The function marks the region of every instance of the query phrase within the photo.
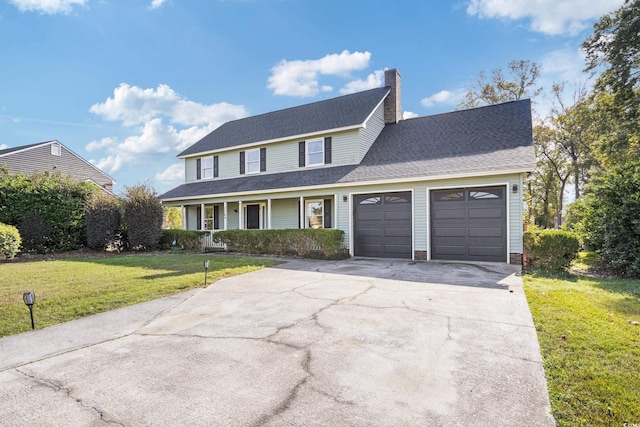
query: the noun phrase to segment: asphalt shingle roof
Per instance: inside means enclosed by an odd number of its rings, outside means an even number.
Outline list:
[[[389,87],[382,87],[313,103],[232,121],[225,123],[179,154],[179,157],[258,142],[317,132],[362,124],[386,95],[390,91]]]
[[[42,142],[15,147],[8,148],[6,149],[0,150],[0,156],[1,156],[25,149],[31,148],[42,145],[47,144],[54,141],[45,141],[47,142]]]
[[[162,199],[171,199],[244,192],[251,192],[299,187],[381,181],[404,178],[428,178],[458,174],[482,174],[512,170],[534,170],[535,158],[532,142],[532,129],[530,100],[522,100],[495,105],[405,120],[386,126],[360,164],[297,170],[290,172],[271,174],[262,174],[222,180],[200,181],[179,186],[162,195]]]

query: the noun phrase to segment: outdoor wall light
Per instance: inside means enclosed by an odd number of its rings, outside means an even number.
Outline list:
[[[204,283],[204,287],[207,287],[207,276],[209,265],[209,260],[205,260],[204,262],[205,276]]]
[[[343,195],[343,202],[347,202],[348,201],[348,197],[347,195]]]
[[[32,329],[35,329],[33,314],[33,310],[32,308],[35,302],[35,293],[32,291],[27,292],[23,293],[23,300],[25,304],[29,307],[31,320]]]
[[[518,191],[518,184],[513,184],[512,187],[512,193],[517,193]]]

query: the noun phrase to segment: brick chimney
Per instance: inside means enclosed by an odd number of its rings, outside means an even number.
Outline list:
[[[385,124],[389,124],[396,123],[402,119],[401,102],[401,76],[395,68],[393,69],[385,70],[384,76],[385,78],[384,86],[390,86],[391,90],[384,102],[384,112]]]

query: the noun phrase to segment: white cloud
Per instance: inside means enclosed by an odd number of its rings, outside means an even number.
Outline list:
[[[442,90],[432,95],[421,100],[421,105],[428,108],[435,106],[437,104],[453,105],[457,105],[461,101],[465,94],[465,90],[457,89],[452,91],[446,90]]]
[[[114,90],[114,95],[102,103],[94,104],[89,111],[110,121],[121,121],[124,127],[133,128],[135,133],[127,137],[121,142],[109,137],[90,142],[86,147],[87,151],[103,151],[105,156],[92,162],[109,173],[113,173],[128,165],[156,162],[162,158],[167,158],[197,141],[225,122],[248,116],[244,106],[225,103],[206,105],[188,100],[178,94],[166,85],[160,85],[155,89],[145,89],[123,83]]]
[[[159,8],[162,4],[166,2],[166,0],[152,0],[151,5],[150,3],[150,8],[153,9]]]
[[[0,150],[6,149],[10,147],[9,146],[5,144],[0,144]]]
[[[162,172],[156,174],[155,179],[159,182],[166,185],[177,184],[184,181],[184,163],[176,163],[171,165],[166,169]]]
[[[22,12],[32,11],[46,14],[67,13],[71,11],[74,5],[84,5],[88,0],[9,0]]]
[[[404,111],[406,112],[403,112],[403,119],[408,119],[415,118],[419,117],[419,114],[408,111]]]
[[[347,49],[339,54],[330,54],[316,60],[297,60],[291,61],[283,60],[271,69],[272,73],[268,80],[268,88],[273,90],[275,95],[282,95],[308,97],[317,95],[321,90],[326,91],[330,86],[320,86],[318,80],[321,75],[348,76],[351,71],[364,69],[368,67],[371,56],[371,52],[358,52],[350,53]]]
[[[467,13],[484,18],[502,18],[516,20],[529,18],[531,30],[550,35],[568,34],[575,35],[587,27],[590,20],[596,19],[620,6],[624,0],[470,0],[467,9]]]
[[[346,84],[340,91],[341,94],[348,94],[366,90],[376,88],[381,86],[384,78],[384,70],[377,70],[373,73],[369,74],[365,80],[360,79],[352,81]]]
[[[584,52],[580,49],[572,49],[566,48],[549,52],[541,59],[541,74],[544,80],[551,78],[555,81],[565,81],[573,84],[583,82],[585,79],[584,69],[586,64]]]

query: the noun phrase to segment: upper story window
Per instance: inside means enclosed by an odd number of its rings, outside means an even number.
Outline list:
[[[307,145],[306,162],[307,166],[324,165],[324,144],[322,139],[315,140],[307,141]]]
[[[197,179],[208,179],[218,177],[218,156],[212,156],[208,157],[197,159],[197,166],[196,164],[197,172]]]
[[[250,150],[246,152],[246,171],[248,174],[260,172],[260,152],[257,148],[256,150]]]
[[[61,145],[56,143],[52,143],[54,144],[51,144],[51,155],[57,156],[61,156]]]
[[[317,166],[325,164],[330,164],[332,161],[332,137],[326,137],[323,139],[316,139],[299,142],[299,167],[312,166]]]
[[[250,174],[262,172],[266,171],[266,148],[259,148],[261,149],[256,149],[244,151],[240,151],[240,174]]]

